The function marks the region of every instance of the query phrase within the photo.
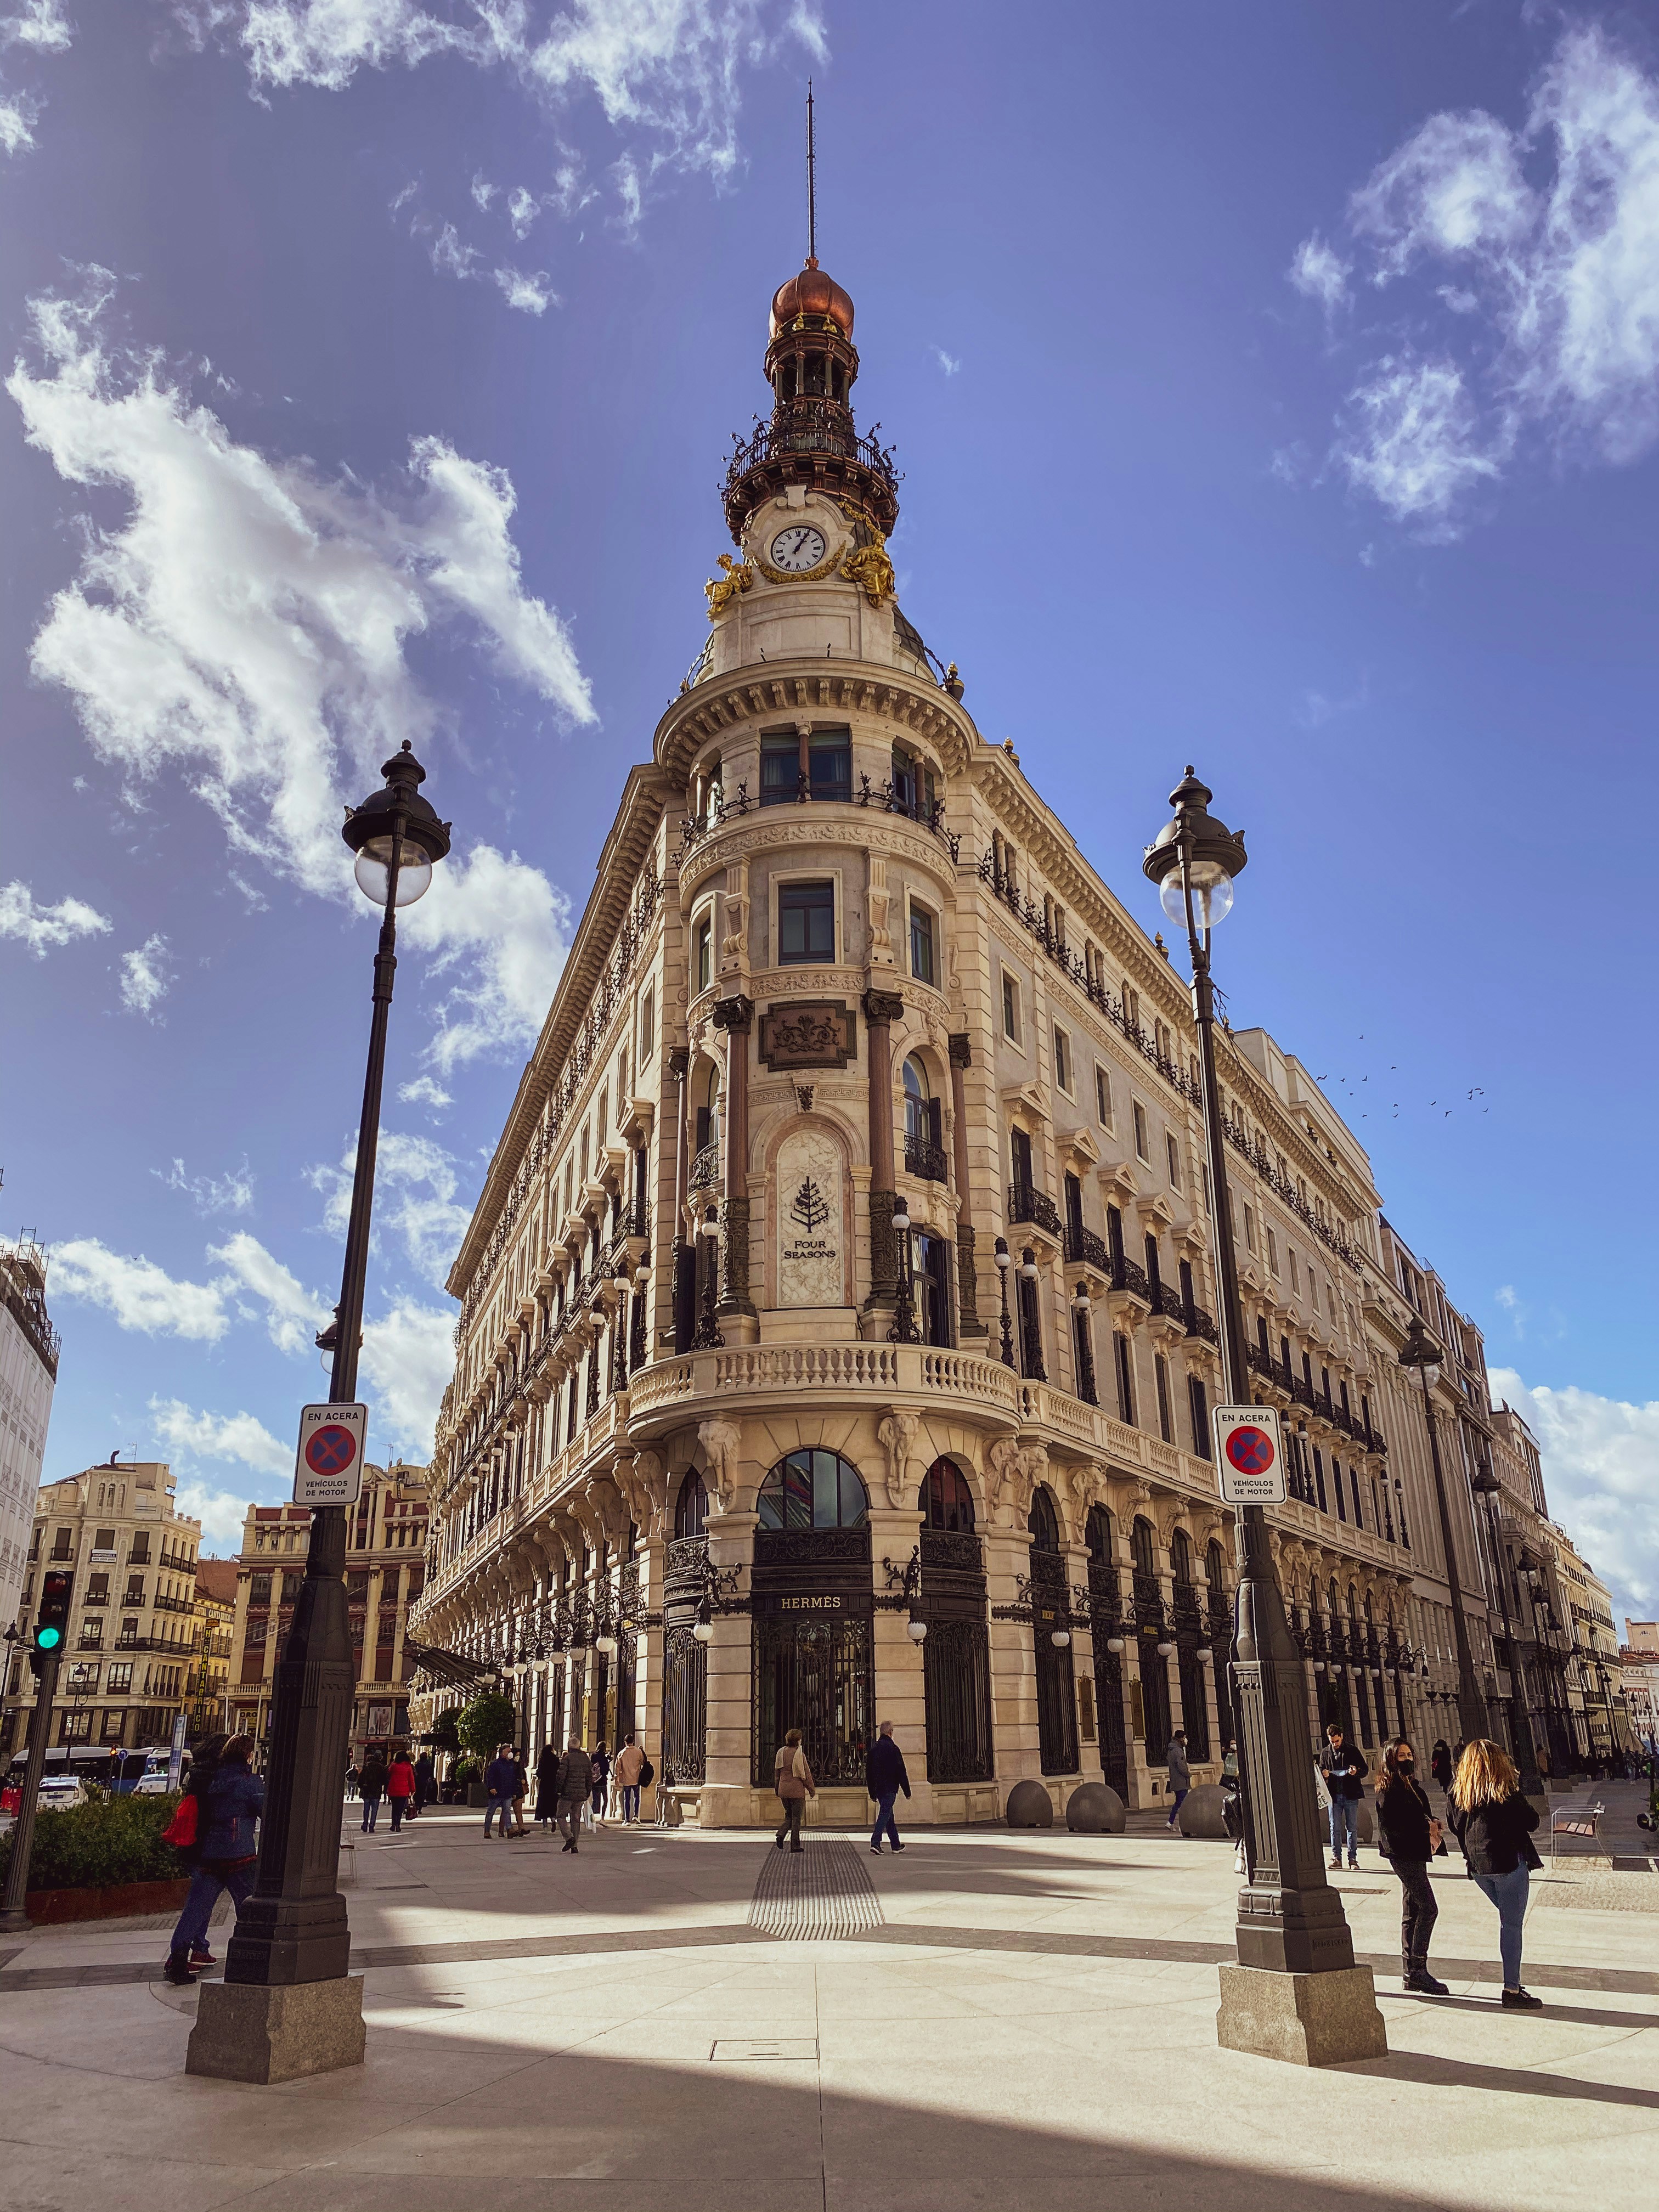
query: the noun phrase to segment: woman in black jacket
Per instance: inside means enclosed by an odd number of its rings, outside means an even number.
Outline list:
[[[1502,2002],[1506,2008],[1540,2009],[1542,2002],[1520,1984],[1522,1928],[1528,1899],[1530,1870],[1542,1865],[1530,1838],[1538,1821],[1537,1811],[1520,1792],[1517,1771],[1504,1749],[1493,1741],[1472,1741],[1462,1752],[1449,1795],[1451,1823],[1464,1853],[1469,1875],[1498,1910],[1504,1982]]]
[[[1443,1790],[1449,1790],[1453,1775],[1453,1768],[1450,1747],[1443,1739],[1437,1739],[1433,1747],[1431,1761],[1431,1773],[1437,1784]]]
[[[1429,1875],[1429,1862],[1442,1844],[1441,1826],[1415,1773],[1414,1753],[1408,1740],[1398,1737],[1388,1745],[1376,1778],[1376,1799],[1380,1852],[1388,1859],[1401,1882],[1402,1893],[1401,1949],[1403,1988],[1411,1992],[1448,1995],[1448,1987],[1428,1972],[1427,1953],[1437,1909]]]

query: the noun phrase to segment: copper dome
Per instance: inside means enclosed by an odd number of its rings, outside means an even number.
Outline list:
[[[774,337],[801,314],[831,318],[848,340],[852,337],[854,311],[849,295],[817,264],[816,259],[810,259],[799,273],[778,289],[772,303],[769,336]]]

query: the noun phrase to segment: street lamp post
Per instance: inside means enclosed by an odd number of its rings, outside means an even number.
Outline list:
[[[1269,1546],[1264,1509],[1259,1504],[1237,1508],[1240,1555],[1232,1668],[1248,1875],[1239,1897],[1236,1966],[1222,1966],[1218,2034],[1222,2045],[1307,2064],[1334,2063],[1386,2052],[1386,2034],[1368,1967],[1358,1966],[1340,1899],[1327,1882],[1308,1732],[1304,1661],[1290,1630]],[[1231,908],[1234,880],[1248,861],[1243,838],[1206,811],[1212,794],[1190,769],[1170,799],[1176,812],[1145,854],[1144,872],[1159,888],[1164,911],[1188,931],[1214,1246],[1224,1383],[1231,1405],[1250,1403],[1214,1042],[1215,1011],[1210,960],[1210,932]]]
[[[1519,1787],[1525,1796],[1542,1800],[1545,1793],[1536,1759],[1536,1751],[1525,1693],[1524,1676],[1510,1607],[1508,1558],[1502,1534],[1502,1521],[1497,1501],[1502,1486],[1490,1466],[1481,1468],[1472,1480],[1472,1487],[1484,1498],[1510,1678],[1509,1705],[1511,1744],[1519,1773]]]
[[[270,2082],[362,2062],[364,2043],[360,1980],[349,1978],[349,1927],[337,1880],[340,1822],[355,1674],[344,1589],[346,1509],[313,1508],[305,1575],[275,1679],[258,1874],[227,1948],[224,1981],[203,1985],[186,2070],[227,2078]],[[450,830],[418,792],[425,774],[407,741],[384,767],[385,787],[348,814],[341,833],[354,855],[356,884],[383,911],[374,972],[370,1035],[335,1335],[330,1403],[355,1402],[388,1020],[396,965],[396,912],[425,893],[435,863],[449,852]]]
[[[894,1324],[889,1333],[890,1341],[911,1344],[922,1340],[916,1320],[912,1282],[911,1223],[908,1203],[901,1193],[893,1209],[890,1224],[897,1238],[898,1278]]]
[[[1424,1412],[1430,1443],[1433,1481],[1450,1601],[1458,1674],[1456,1700],[1461,1733],[1465,1742],[1486,1737],[1488,1723],[1486,1704],[1478,1684],[1465,1613],[1462,1582],[1455,1554],[1437,1420],[1431,1395],[1441,1371],[1441,1351],[1428,1334],[1421,1316],[1414,1314],[1398,1360],[1408,1373],[1415,1373],[1421,1387]]]
[[[1015,1364],[1008,1293],[1008,1274],[1013,1263],[1006,1238],[1000,1235],[996,1237],[994,1255],[999,1278],[1000,1301],[1000,1363],[1012,1370]]]

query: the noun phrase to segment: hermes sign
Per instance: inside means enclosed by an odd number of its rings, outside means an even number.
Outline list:
[[[853,1057],[856,1046],[855,1016],[847,1003],[811,1002],[769,1008],[761,1018],[759,1027],[759,1057],[763,1065],[775,1071],[846,1066]]]

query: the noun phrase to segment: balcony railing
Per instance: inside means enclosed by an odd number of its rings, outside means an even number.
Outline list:
[[[1139,1263],[1119,1254],[1109,1256],[1113,1290],[1127,1292],[1146,1303],[1150,1307],[1152,1301],[1152,1285],[1145,1270]]]
[[[907,1171],[919,1179],[941,1183],[948,1182],[947,1156],[943,1147],[917,1135],[907,1133],[905,1139],[905,1162]]]
[[[850,461],[877,477],[896,505],[898,476],[891,451],[883,448],[875,438],[858,436],[849,410],[838,402],[803,396],[780,404],[769,421],[757,420],[753,434],[746,441],[733,434],[733,449],[728,462],[726,489],[728,498],[742,477],[751,469],[792,454],[827,454]]]
[[[1064,1241],[1064,1256],[1067,1261],[1088,1265],[1108,1275],[1111,1273],[1111,1258],[1104,1240],[1092,1231],[1079,1224],[1066,1226]]]
[[[1213,1317],[1202,1307],[1194,1304],[1185,1310],[1186,1326],[1188,1334],[1213,1345],[1218,1343],[1218,1326]]]
[[[692,1158],[689,1176],[689,1188],[694,1191],[715,1186],[720,1179],[720,1141],[716,1139],[702,1147]]]
[[[1009,1186],[1007,1196],[1009,1222],[1012,1224],[1029,1224],[1057,1238],[1062,1235],[1060,1218],[1052,1199],[1032,1185],[1016,1183]]]
[[[1177,1291],[1169,1285],[1160,1283],[1152,1289],[1152,1312],[1172,1318],[1186,1327],[1187,1308]]]

